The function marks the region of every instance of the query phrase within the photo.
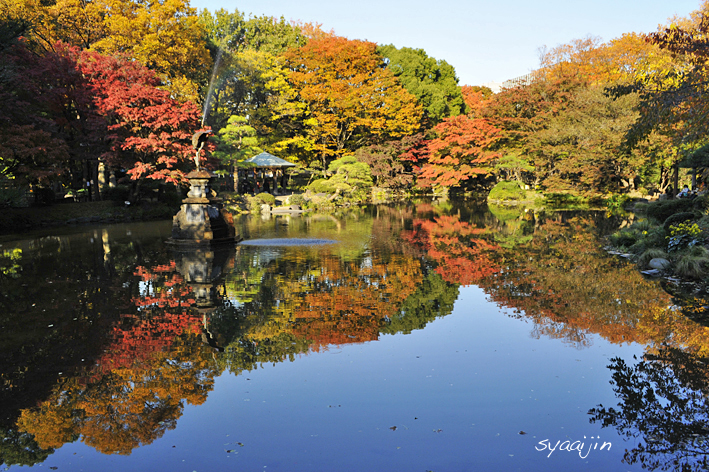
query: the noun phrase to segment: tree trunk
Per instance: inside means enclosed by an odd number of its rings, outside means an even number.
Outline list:
[[[239,193],[239,180],[238,169],[236,165],[232,166],[232,174],[233,178],[232,182],[233,188],[231,189],[235,192]]]

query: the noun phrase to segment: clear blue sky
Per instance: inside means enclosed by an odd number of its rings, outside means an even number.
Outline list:
[[[478,85],[489,82],[500,82],[525,74],[538,67],[538,49],[545,45],[551,47],[590,35],[599,36],[605,41],[618,37],[627,32],[651,32],[673,15],[685,16],[700,7],[700,0],[485,0],[456,1],[452,0],[354,0],[350,1],[296,0],[190,0],[193,7],[213,11],[222,8],[232,12],[236,9],[248,15],[266,15],[322,24],[325,30],[333,29],[336,34],[352,39],[363,39],[382,44],[393,44],[397,47],[423,48],[431,57],[445,60],[455,67],[461,85]]]

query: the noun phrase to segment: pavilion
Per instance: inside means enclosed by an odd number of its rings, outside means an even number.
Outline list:
[[[290,167],[297,167],[292,163],[266,152],[261,153],[246,160],[242,163],[252,168],[258,169],[254,175],[254,179],[257,185],[259,191],[270,191],[273,195],[278,195],[278,184],[280,179],[281,185],[281,189],[284,189],[286,185],[286,176],[285,171]]]

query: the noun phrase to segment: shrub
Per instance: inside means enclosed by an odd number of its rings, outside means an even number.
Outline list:
[[[663,223],[663,227],[665,231],[669,231],[670,227],[679,223],[683,223],[695,219],[694,213],[690,212],[681,212],[669,216]]]
[[[305,203],[305,199],[302,195],[298,194],[294,194],[289,197],[289,204],[292,205],[301,205],[301,206]]]
[[[130,195],[130,187],[123,185],[119,185],[114,187],[110,187],[103,190],[101,194],[103,200],[107,200],[117,202],[121,204],[129,199]]]
[[[158,201],[172,207],[177,207],[181,205],[183,198],[180,192],[174,191],[166,191],[158,195]]]
[[[652,229],[653,227],[647,219],[642,219],[634,222],[630,227],[631,228],[640,231],[648,231]]]
[[[330,181],[325,179],[317,179],[310,183],[307,188],[314,193],[335,193],[336,190]]]
[[[648,208],[649,204],[644,202],[639,202],[634,204],[633,210],[635,213],[639,213],[643,214],[646,213]]]
[[[638,240],[639,235],[637,231],[626,229],[627,230],[622,230],[610,236],[610,241],[614,246],[627,248],[635,244]]]
[[[704,215],[697,223],[703,231],[709,231],[709,215]]]
[[[709,208],[709,195],[705,194],[696,198],[692,200],[692,205],[695,210],[702,212],[706,212]]]
[[[260,212],[260,206],[263,202],[258,198],[256,196],[246,195],[246,209],[251,212]]]
[[[676,225],[672,225],[669,227],[670,235],[668,237],[668,252],[678,251],[685,248],[694,246],[702,241],[701,235],[702,231],[700,227],[695,223],[680,223]]]
[[[696,246],[684,252],[679,256],[675,264],[675,273],[681,277],[685,278],[700,279],[706,275],[709,268],[709,252],[704,247]]]
[[[652,202],[647,206],[647,216],[656,220],[664,222],[668,217],[676,213],[689,211],[693,204],[691,199],[676,199],[672,200],[668,200]]]
[[[266,192],[263,192],[258,194],[254,197],[261,203],[266,203],[264,204],[274,205],[276,201],[275,197],[271,194]]]
[[[488,196],[488,200],[511,201],[521,201],[526,199],[527,197],[526,191],[522,188],[519,182],[513,181],[501,181],[496,184],[490,192]]]
[[[18,207],[25,206],[26,202],[26,190],[21,188],[11,187],[0,187],[0,207]]]

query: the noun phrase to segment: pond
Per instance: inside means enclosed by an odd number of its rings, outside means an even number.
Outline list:
[[[273,471],[670,470],[707,470],[709,330],[691,316],[697,307],[678,307],[656,281],[644,279],[633,266],[603,252],[601,236],[628,221],[598,213],[561,212],[546,213],[480,208],[470,204],[442,202],[366,208],[336,215],[244,217],[236,221],[238,231],[249,243],[214,251],[174,252],[163,243],[170,235],[170,221],[84,228],[0,239],[0,327],[4,336],[0,348],[0,462],[8,470],[43,467],[62,471]]]

